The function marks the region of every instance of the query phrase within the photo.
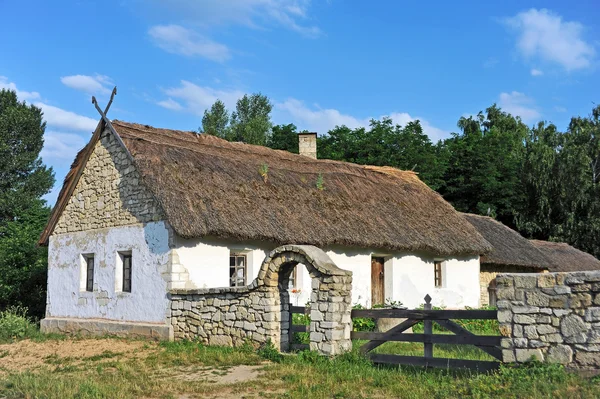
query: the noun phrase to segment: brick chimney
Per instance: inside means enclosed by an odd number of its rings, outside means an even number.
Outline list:
[[[315,159],[317,159],[317,132],[304,132],[298,133],[299,143],[299,154]]]

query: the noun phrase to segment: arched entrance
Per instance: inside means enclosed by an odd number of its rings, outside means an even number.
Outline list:
[[[299,264],[305,265],[312,280],[310,300],[310,349],[326,355],[335,355],[351,349],[350,333],[351,329],[351,295],[352,273],[336,266],[326,253],[317,247],[306,245],[286,245],[275,249],[267,257],[263,263],[257,279],[258,286],[262,284],[268,287],[277,287],[278,300],[280,311],[278,319],[280,324],[279,347],[282,351],[288,350],[290,339],[289,313],[291,304],[288,289],[290,276],[294,268]]]

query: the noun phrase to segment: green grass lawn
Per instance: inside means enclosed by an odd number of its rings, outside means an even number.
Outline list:
[[[254,349],[250,346],[238,348],[209,347],[186,341],[159,344],[147,343],[138,352],[148,351],[144,358],[129,359],[109,350],[99,355],[81,358],[55,356],[44,360],[46,366],[33,371],[12,371],[0,376],[0,398],[136,398],[201,398],[205,397],[286,398],[460,398],[464,397],[487,398],[597,398],[600,392],[600,379],[588,379],[566,372],[562,367],[536,364],[517,368],[505,367],[496,372],[485,374],[447,370],[427,370],[410,367],[390,367],[373,365],[356,350],[333,359],[323,358],[312,352],[281,355],[273,348]],[[219,385],[203,379],[185,378],[200,373],[217,376],[228,372],[232,367],[251,364],[260,368],[260,375],[254,379],[238,383]],[[439,348],[439,355],[451,357],[478,356],[465,352],[455,352],[455,348]],[[401,347],[402,352],[420,354],[419,347]],[[52,338],[42,343],[52,345]],[[387,347],[388,353],[397,349]],[[124,341],[112,338],[103,338],[107,340]]]

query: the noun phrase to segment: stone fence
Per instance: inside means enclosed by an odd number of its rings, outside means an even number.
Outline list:
[[[542,361],[565,364],[568,368],[587,369],[600,369],[600,271],[588,272],[528,274],[502,274],[497,277],[498,318],[502,336],[503,358],[504,362],[526,362],[533,358]]]
[[[325,355],[335,355],[351,349],[351,291],[352,273],[338,268],[322,250],[314,246],[288,245],[276,249],[269,254],[262,265],[257,278],[249,286],[228,288],[192,289],[176,289],[169,292],[170,305],[169,321],[173,327],[175,339],[197,339],[211,345],[240,345],[247,341],[255,345],[263,344],[269,340],[282,350],[288,350],[290,339],[290,303],[288,291],[289,278],[295,266],[300,263],[306,266],[312,279],[310,339],[310,349]]]

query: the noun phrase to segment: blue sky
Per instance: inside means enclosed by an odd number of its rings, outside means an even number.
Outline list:
[[[550,121],[565,129],[572,115],[588,115],[594,103],[599,101],[600,6],[595,1],[563,2],[482,1],[442,2],[263,0],[203,0],[41,1],[19,2],[0,0],[0,86],[17,90],[21,99],[42,106],[47,123],[43,160],[56,170],[57,186],[47,198],[52,205],[75,153],[86,143],[99,118],[89,99],[95,94],[103,106],[113,85],[118,85],[118,94],[108,116],[112,118],[190,131],[199,128],[203,111],[219,97],[232,109],[240,95],[259,91],[269,96],[274,104],[274,123],[294,123],[300,128],[324,133],[335,125],[344,124],[355,127],[367,124],[369,119],[388,115],[401,124],[418,118],[434,142],[455,130],[459,116],[474,114],[495,102],[529,124],[542,120]]]

